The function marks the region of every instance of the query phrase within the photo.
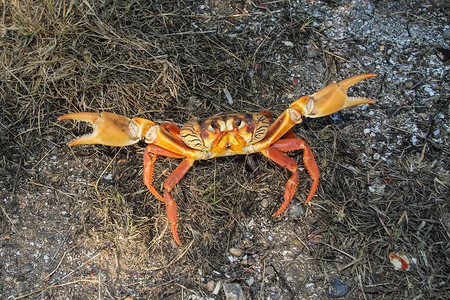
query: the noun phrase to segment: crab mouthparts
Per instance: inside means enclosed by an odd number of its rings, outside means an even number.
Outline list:
[[[216,153],[222,153],[228,150],[237,151],[241,150],[246,144],[246,143],[243,137],[242,137],[238,134],[234,132],[223,132],[218,136],[217,136],[211,146],[211,150]]]

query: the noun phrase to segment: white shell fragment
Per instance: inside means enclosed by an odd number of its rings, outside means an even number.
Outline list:
[[[233,100],[231,95],[227,88],[225,88],[227,87],[223,88],[223,91],[227,99],[229,104],[232,105],[234,101]]]

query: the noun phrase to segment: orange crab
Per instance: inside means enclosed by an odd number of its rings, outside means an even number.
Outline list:
[[[178,245],[182,246],[177,229],[177,205],[170,192],[183,177],[196,160],[241,154],[260,153],[293,173],[286,184],[283,203],[273,216],[279,216],[287,207],[295,193],[299,180],[299,172],[297,163],[283,153],[293,150],[303,149],[303,161],[313,181],[310,191],[305,204],[312,200],[317,188],[320,174],[311,150],[303,140],[294,137],[291,128],[302,121],[302,117],[316,118],[331,114],[348,107],[366,103],[376,103],[372,99],[357,97],[348,97],[346,93],[349,87],[367,78],[375,77],[377,74],[363,74],[332,84],[309,96],[303,96],[294,102],[270,125],[271,112],[265,111],[254,113],[242,113],[214,116],[206,119],[190,122],[180,128],[173,123],[165,123],[158,125],[151,121],[141,118],[130,118],[107,112],[97,113],[89,112],[73,113],[60,116],[58,120],[70,119],[90,122],[93,127],[93,133],[74,139],[67,146],[83,144],[101,144],[111,146],[124,146],[134,144],[143,139],[149,144],[144,151],[144,182],[150,192],[158,199],[164,202],[173,237]],[[153,186],[153,168],[158,155],[184,159],[165,181],[163,197]]]

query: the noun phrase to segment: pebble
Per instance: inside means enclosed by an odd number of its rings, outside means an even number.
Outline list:
[[[337,112],[335,113],[330,115],[330,117],[335,125],[337,125],[344,124],[345,122],[343,118],[341,113]]]
[[[227,87],[223,88],[223,91],[227,99],[229,104],[231,105],[233,104],[233,100],[231,95],[227,88],[225,88]]]
[[[304,212],[302,205],[298,204],[299,205],[294,205],[290,208],[288,212],[289,216],[289,217],[293,218],[297,218],[301,216]]]
[[[450,29],[448,29],[444,31],[443,36],[445,39],[450,39]]]
[[[336,279],[332,282],[331,282],[330,286],[328,289],[325,293],[327,297],[332,298],[338,298],[343,297],[348,293],[349,289],[340,279]]]
[[[275,270],[274,267],[271,266],[267,266],[265,270],[265,272],[267,276],[271,276],[271,275],[275,274]]]
[[[239,284],[235,283],[225,283],[223,284],[223,288],[227,300],[245,300],[246,298],[244,292],[242,288]]]
[[[27,290],[26,289],[25,283],[21,281],[17,283],[17,287],[16,288],[19,295],[21,295],[25,294]]]
[[[104,178],[106,180],[112,180],[113,178],[113,174],[109,173],[110,174],[105,175]]]
[[[389,107],[391,108],[387,108],[386,112],[388,116],[389,117],[393,117],[397,115],[401,112],[401,108],[395,107]]]
[[[208,283],[207,281],[206,287],[209,292],[213,292],[215,287],[215,282],[213,281],[209,281]]]
[[[248,286],[250,286],[255,282],[255,278],[253,277],[250,277],[244,281],[246,282]]]
[[[310,296],[314,294],[315,294],[315,287],[314,283],[309,283],[305,284],[305,287],[307,291],[307,295]]]
[[[220,279],[216,284],[214,289],[212,293],[215,295],[219,295],[218,294],[222,285],[222,281]]]
[[[34,269],[32,264],[31,263],[27,263],[29,264],[26,264],[23,266],[21,270],[23,274],[29,273],[30,272]]]
[[[242,250],[238,248],[233,247],[229,249],[229,253],[235,256],[241,256],[242,254]]]
[[[251,242],[249,238],[244,238],[241,243],[241,247],[245,249],[250,247],[252,243]]]
[[[386,136],[384,134],[380,133],[376,133],[376,138],[378,142],[388,142],[388,140]]]
[[[261,201],[261,205],[263,208],[267,208],[269,205],[269,200],[265,198]]]
[[[404,83],[404,87],[407,89],[411,89],[414,85],[412,81],[409,80]]]

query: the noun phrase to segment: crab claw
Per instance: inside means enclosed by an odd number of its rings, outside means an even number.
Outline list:
[[[86,121],[92,124],[93,128],[93,133],[79,137],[71,141],[68,145],[69,146],[84,144],[100,144],[110,146],[124,146],[134,144],[144,137],[149,128],[155,124],[147,119],[137,118],[129,119],[129,118],[112,113],[106,112],[97,113],[87,112],[82,112],[80,113],[73,113],[64,115],[58,118],[57,121],[71,119],[81,121]]]
[[[332,114],[345,108],[361,104],[372,104],[376,101],[367,98],[359,97],[348,97],[346,91],[347,93],[348,88],[363,80],[377,76],[377,74],[370,73],[368,74],[358,75],[330,85],[322,89],[310,96],[304,96],[294,102],[290,107],[299,113],[303,116],[311,118],[316,118]]]

